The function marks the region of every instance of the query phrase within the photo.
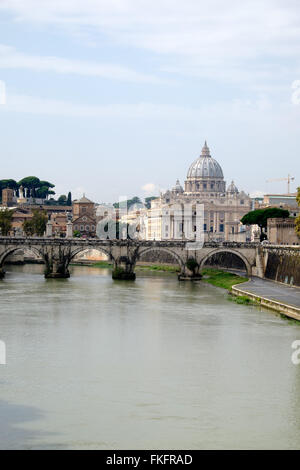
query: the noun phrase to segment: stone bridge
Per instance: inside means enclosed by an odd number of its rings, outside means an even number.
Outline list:
[[[0,237],[0,277],[3,277],[5,273],[3,268],[6,258],[17,250],[24,249],[30,250],[45,262],[45,278],[64,278],[69,277],[69,264],[77,254],[86,250],[94,249],[106,254],[114,266],[114,271],[125,274],[122,279],[135,279],[134,269],[137,262],[144,254],[154,250],[167,253],[176,259],[180,267],[179,279],[189,279],[198,276],[207,260],[212,256],[218,253],[231,253],[239,257],[243,262],[248,276],[264,277],[266,266],[266,248],[259,244],[253,243],[233,243],[229,242],[217,243],[205,243],[201,249],[193,248],[193,243],[184,241],[144,241],[122,240],[78,239],[42,238],[35,237],[29,238],[7,237]],[[190,257],[197,261],[197,272],[191,273],[186,264]]]

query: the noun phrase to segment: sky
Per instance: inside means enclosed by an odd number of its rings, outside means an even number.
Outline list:
[[[177,177],[183,186],[189,166],[199,155],[206,139],[212,155],[221,165],[228,185],[233,179],[238,187],[253,195],[275,192],[286,193],[287,183],[266,181],[294,175],[293,192],[300,182],[300,0],[237,1],[167,0],[0,0],[0,116],[1,156],[0,179],[11,178],[18,180],[33,175],[56,184],[56,195],[72,193],[74,198],[83,194],[97,202],[113,202],[123,197],[156,195],[174,185]]]

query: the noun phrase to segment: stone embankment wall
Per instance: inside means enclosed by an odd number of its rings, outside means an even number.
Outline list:
[[[31,252],[33,251],[20,249],[16,251],[7,257],[5,261],[6,264],[22,265],[26,263],[38,264],[43,263],[43,260],[35,255],[35,253]]]
[[[229,252],[221,252],[223,253],[218,253],[214,255],[213,255],[206,261],[205,266],[211,267],[230,268],[244,270],[246,269],[245,265],[241,258],[234,254]]]
[[[300,247],[289,247],[285,246],[285,247],[278,246],[274,247],[266,248],[265,255],[266,260],[266,264],[265,277],[272,280],[296,286],[300,286]]]
[[[174,256],[173,256],[166,252],[154,250],[152,250],[142,255],[139,260],[140,263],[145,262],[163,264],[172,264],[177,265],[178,263]]]

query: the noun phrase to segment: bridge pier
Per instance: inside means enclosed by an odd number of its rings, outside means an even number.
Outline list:
[[[188,271],[183,271],[178,274],[178,280],[181,281],[197,281],[202,279],[202,274],[198,273],[199,274],[194,274]]]
[[[3,279],[5,277],[5,273],[4,269],[0,267],[0,279]]]
[[[134,268],[135,264],[129,257],[125,256],[120,256],[114,263],[114,268],[112,272],[112,278],[115,280],[134,280],[136,279],[136,275],[134,271]]]
[[[54,262],[50,263],[46,263],[45,274],[45,278],[48,279],[69,278],[70,274],[68,268],[65,263],[58,263],[54,261]]]
[[[183,266],[181,266],[181,271],[178,275],[178,280],[181,281],[197,281],[202,279],[202,275],[199,271],[200,267],[200,263],[197,260],[197,256],[195,253],[195,256],[190,256],[185,262]]]
[[[70,260],[70,256],[68,251],[66,249],[66,253],[61,249],[57,248],[53,250],[51,246],[51,249],[47,250],[44,254],[45,266],[45,278],[48,279],[69,278],[70,276],[69,270],[68,268]]]

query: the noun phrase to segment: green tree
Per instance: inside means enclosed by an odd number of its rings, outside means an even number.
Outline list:
[[[5,189],[11,189],[15,191],[15,194],[18,198],[19,196],[19,187],[18,183],[15,180],[11,179],[2,179],[4,180],[0,180],[0,198],[2,201],[2,190]]]
[[[135,204],[142,204],[142,202],[139,197],[136,196],[126,201],[118,202],[119,203],[115,203],[112,205],[116,208],[121,208],[126,209],[126,206],[129,210],[130,206],[131,206]]]
[[[34,210],[32,219],[23,223],[23,229],[27,236],[28,235],[32,235],[43,236],[45,232],[48,219],[47,213],[46,211],[38,210]]]
[[[23,231],[25,232],[26,236],[33,236],[34,234],[34,228],[32,222],[32,220],[25,220],[23,224]]]
[[[28,197],[36,197],[36,191],[40,188],[41,184],[40,179],[34,176],[28,176],[19,181],[17,185],[22,186],[25,191],[25,196]]]
[[[260,238],[262,240],[266,238],[263,231],[267,226],[267,222],[269,218],[289,218],[289,211],[279,208],[267,208],[265,209],[259,209],[249,212],[242,217],[241,222],[244,225],[258,225],[261,233]]]
[[[3,236],[7,236],[9,233],[12,227],[12,219],[14,211],[15,210],[4,209],[6,210],[0,211],[0,225],[1,235]]]
[[[73,237],[80,238],[81,236],[81,235],[80,231],[76,230],[74,230],[73,235]]]
[[[199,265],[195,258],[189,257],[186,263],[186,267],[195,275],[197,270],[199,266]]]
[[[51,189],[55,187],[55,185],[47,181],[42,180],[41,182],[40,180],[40,185],[38,189],[36,191],[36,196],[43,199],[48,199],[49,194],[50,195],[54,195],[55,193],[56,192]]]
[[[58,199],[58,204],[61,205],[66,205],[67,201],[67,199],[66,195],[61,195]]]
[[[151,205],[151,201],[155,199],[157,199],[157,197],[156,196],[152,196],[150,197],[146,197],[145,200],[145,205],[147,209],[150,209]]]
[[[67,202],[67,206],[71,206],[72,204],[72,196],[71,192],[68,193]]]

